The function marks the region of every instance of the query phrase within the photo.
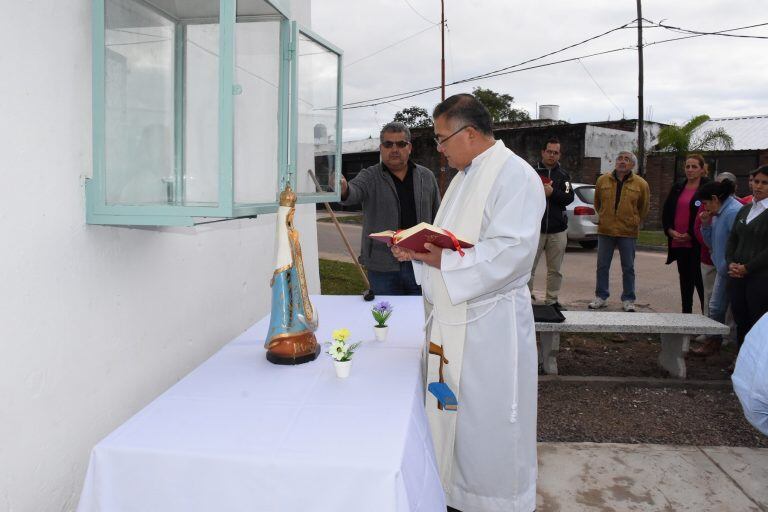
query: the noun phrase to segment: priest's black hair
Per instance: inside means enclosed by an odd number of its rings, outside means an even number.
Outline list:
[[[485,135],[493,136],[493,123],[491,115],[485,106],[472,94],[463,93],[451,96],[440,103],[434,108],[433,115],[434,120],[443,115],[448,120],[458,120],[463,124],[471,126]]]

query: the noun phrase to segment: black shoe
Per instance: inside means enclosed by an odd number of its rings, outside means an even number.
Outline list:
[[[566,308],[561,304],[557,301],[545,305],[550,305],[554,307],[560,311],[567,311],[567,308]]]

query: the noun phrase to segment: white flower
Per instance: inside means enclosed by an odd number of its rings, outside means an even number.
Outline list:
[[[334,341],[331,346],[328,352],[335,360],[340,361],[346,357],[347,351],[347,347],[344,341]]]

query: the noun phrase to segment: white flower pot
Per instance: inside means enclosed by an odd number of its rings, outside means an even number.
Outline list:
[[[334,360],[333,361],[337,377],[340,378],[347,378],[350,373],[352,362],[351,360],[342,362]]]
[[[388,331],[388,327],[386,326],[381,327],[379,326],[374,326],[374,331],[376,340],[378,341],[382,341],[386,340],[387,335]]]

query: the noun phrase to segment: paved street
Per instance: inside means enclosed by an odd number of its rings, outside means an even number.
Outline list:
[[[677,273],[675,265],[665,265],[666,252],[638,251],[635,264],[638,311],[673,312],[680,312],[680,302]],[[569,248],[565,257],[563,268],[564,279],[560,297],[561,303],[572,309],[586,309],[588,302],[594,297],[596,250],[585,250],[578,247]],[[318,222],[318,249],[321,258],[335,259],[351,261],[340,237],[333,223]],[[619,257],[616,252],[611,271],[611,294],[608,310],[620,310],[621,276]],[[536,296],[543,299],[546,275],[546,267],[542,257],[536,273],[534,288]],[[359,254],[361,231],[359,226],[341,224],[354,250]],[[694,306],[694,312],[699,312],[698,306]]]

